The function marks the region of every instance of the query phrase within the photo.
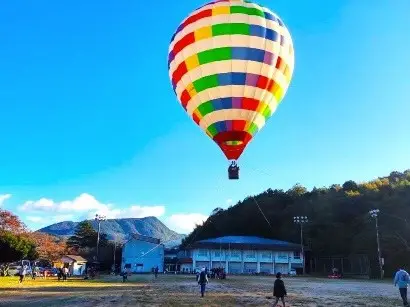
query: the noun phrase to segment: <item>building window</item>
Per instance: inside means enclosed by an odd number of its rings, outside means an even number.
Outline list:
[[[256,252],[254,251],[246,251],[245,256],[247,258],[256,258]]]
[[[300,259],[301,257],[301,255],[299,251],[294,251],[293,254],[293,258],[296,259]]]
[[[214,256],[216,257],[220,257],[221,255],[220,251],[219,250],[215,250],[214,252]]]
[[[287,253],[281,252],[278,254],[278,258],[283,259],[287,259],[288,255]]]
[[[230,254],[232,258],[233,257],[240,257],[240,251],[234,250],[232,250]]]
[[[198,252],[198,256],[200,257],[204,257],[208,256],[208,253],[206,249],[199,249]]]
[[[269,252],[262,252],[261,255],[262,258],[267,259],[271,259],[271,253]]]

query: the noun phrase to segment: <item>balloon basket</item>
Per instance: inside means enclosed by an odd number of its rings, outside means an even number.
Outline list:
[[[231,180],[238,180],[239,178],[239,166],[235,163],[237,162],[232,162],[228,169],[228,178]]]

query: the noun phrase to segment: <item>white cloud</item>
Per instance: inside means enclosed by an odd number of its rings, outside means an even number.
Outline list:
[[[34,201],[26,201],[20,208],[20,210],[25,211],[42,211],[51,212],[49,211],[59,212],[70,211],[85,212],[93,210],[95,211],[108,209],[112,205],[108,204],[103,204],[98,201],[95,197],[87,193],[83,193],[77,197],[72,200],[68,200],[60,202],[56,202],[50,199],[44,198]]]
[[[166,219],[166,223],[170,229],[171,229],[179,233],[185,233],[185,234],[190,232],[195,228],[196,224],[200,225],[209,217],[207,216],[202,214],[196,213],[182,213],[178,214],[174,214],[169,217]]]
[[[5,201],[10,198],[11,198],[12,195],[10,194],[0,194],[0,206],[2,206]]]
[[[37,216],[27,216],[26,219],[27,220],[34,223],[42,223],[44,222],[44,218]]]
[[[105,204],[100,202],[93,196],[87,193],[83,193],[72,200],[68,200],[57,202],[48,198],[43,198],[36,200],[29,200],[22,204],[19,209],[27,213],[33,213],[25,218],[27,221],[38,224],[49,224],[66,221],[78,221],[86,219],[93,219],[97,213],[105,216],[109,219],[120,218],[141,218],[151,216],[161,218],[170,229],[180,233],[189,233],[195,228],[196,224],[201,224],[209,217],[205,215],[197,213],[183,213],[175,214],[165,217],[166,208],[162,205],[145,206],[133,204],[125,208],[120,208],[112,204]]]
[[[81,211],[100,210],[104,210],[110,207],[112,205],[108,204],[103,204],[98,201],[95,197],[89,194],[85,193],[83,193],[72,201],[64,201],[58,204],[58,210],[61,211]]]
[[[61,222],[67,221],[71,221],[75,219],[74,215],[70,214],[66,214],[64,215],[56,215],[52,217],[52,222],[56,223]]]
[[[163,216],[165,212],[165,206],[146,206],[132,205],[128,208],[122,209],[112,209],[106,208],[96,211],[96,213],[106,216],[108,218],[141,218],[150,216],[159,217]],[[89,218],[93,218],[96,214],[90,212]]]
[[[24,211],[46,211],[53,210],[55,206],[54,202],[51,200],[44,198],[42,198],[37,201],[27,201],[22,205],[20,209]]]
[[[226,202],[226,204],[228,207],[232,204],[233,200],[231,199],[227,199]]]
[[[83,193],[72,200],[67,200],[59,202],[46,198],[42,198],[38,200],[29,200],[22,204],[19,208],[21,211],[54,214],[50,221],[55,223],[64,221],[90,219],[94,218],[97,213],[112,219],[115,218],[141,218],[149,216],[162,217],[165,212],[165,207],[161,205],[149,206],[131,205],[127,208],[120,208],[116,207],[112,204],[105,204],[100,202],[93,196],[87,193]]]

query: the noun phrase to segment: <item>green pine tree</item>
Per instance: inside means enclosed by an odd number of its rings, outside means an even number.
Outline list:
[[[95,231],[90,221],[83,221],[78,224],[75,231],[75,234],[67,240],[67,247],[77,249],[84,248],[92,248],[96,247],[97,241],[97,235],[98,237],[97,231]],[[100,246],[105,246],[108,242],[106,234],[100,233]]]

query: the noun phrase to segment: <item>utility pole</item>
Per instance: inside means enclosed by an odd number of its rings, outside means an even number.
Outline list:
[[[95,217],[95,219],[98,223],[97,241],[96,259],[98,262],[99,260],[99,247],[100,235],[100,231],[101,221],[105,221],[106,219],[106,217],[102,215],[96,214]]]
[[[306,272],[305,267],[305,257],[304,253],[303,234],[303,224],[307,223],[308,221],[308,220],[307,216],[294,216],[294,223],[296,224],[300,224],[300,229],[301,243],[301,253],[303,270],[303,274],[304,276]]]
[[[116,263],[116,252],[117,246],[117,242],[115,239],[114,244],[114,257],[113,261],[114,265],[114,269],[115,269]]]
[[[370,216],[375,219],[376,233],[377,246],[378,258],[380,273],[380,278],[383,279],[384,277],[383,263],[382,261],[380,244],[379,235],[379,234],[378,215],[380,211],[379,209],[374,209],[369,211]]]

